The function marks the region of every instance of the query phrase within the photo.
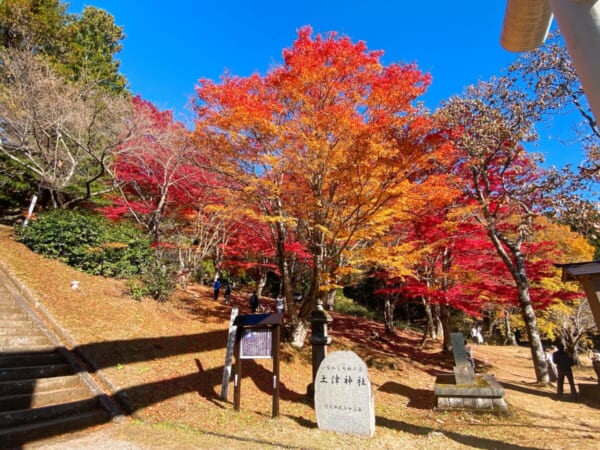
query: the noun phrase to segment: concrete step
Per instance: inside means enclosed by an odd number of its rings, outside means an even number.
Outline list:
[[[95,397],[87,399],[30,409],[30,408],[0,412],[0,429],[4,428],[20,426],[25,424],[51,420],[60,417],[65,417],[78,414],[100,408],[99,400]]]
[[[13,321],[8,322],[10,323],[5,323],[2,329],[2,334],[11,334],[4,331],[5,330],[20,330],[18,334],[26,333],[30,331],[38,330],[40,328],[36,326],[30,321],[28,320],[17,320]]]
[[[40,439],[48,438],[69,432],[81,430],[96,425],[108,422],[110,419],[107,413],[101,409],[95,409],[71,415],[33,423],[29,423],[17,426],[0,429],[0,448],[14,447]]]
[[[38,327],[29,316],[25,317],[26,316],[20,316],[17,318],[9,319],[0,321],[4,326],[9,327],[31,327],[38,328]],[[12,314],[20,314],[18,313],[9,313]]]
[[[31,319],[30,318],[30,316],[26,313],[21,310],[18,312],[0,312],[0,321],[6,322],[9,323],[10,321]]]
[[[48,337],[42,334],[36,335],[20,335],[4,336],[0,336],[0,348],[21,347],[29,345],[34,345],[47,344],[50,342]]]
[[[23,335],[23,334],[32,335],[43,335],[42,330],[29,321],[15,321],[0,328],[0,336]]]
[[[44,344],[37,344],[21,345],[16,347],[0,346],[0,354],[5,354],[27,353],[27,352],[32,353],[52,352],[57,350],[56,346],[50,343]]]
[[[4,381],[0,382],[0,396],[7,396],[23,394],[31,394],[43,392],[49,392],[81,386],[82,382],[78,375],[66,375],[47,378],[35,379],[25,379]]]
[[[23,313],[23,312],[22,308],[18,305],[14,303],[4,303],[0,302],[0,313]]]
[[[5,368],[25,366],[37,366],[42,365],[55,364],[64,362],[64,356],[58,352],[40,352],[38,353],[24,353],[0,354],[0,368]]]
[[[25,409],[38,408],[48,406],[85,400],[94,397],[84,385],[80,385],[69,388],[51,391],[28,393],[12,395],[8,395],[0,397],[0,412],[5,412]]]
[[[40,366],[19,367],[9,368],[0,368],[0,381],[32,379],[51,377],[69,375],[73,373],[73,370],[69,364],[63,363],[55,364]]]
[[[72,431],[80,430],[109,421],[111,416],[103,406],[107,400],[105,396],[98,397],[81,376],[75,374],[75,370],[37,323],[13,297],[0,281],[0,448],[18,448],[27,443]]]

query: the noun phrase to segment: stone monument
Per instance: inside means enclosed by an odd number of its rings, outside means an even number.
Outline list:
[[[504,413],[509,409],[504,398],[504,389],[497,381],[493,375],[476,375],[473,368],[467,358],[464,341],[463,333],[452,333],[451,338],[454,360],[454,374],[442,374],[437,376],[434,387],[435,405],[436,409],[454,409],[475,410]]]
[[[468,360],[465,345],[463,333],[451,333],[451,342],[455,365],[454,370],[456,384],[475,384],[475,373],[473,367]]]
[[[338,351],[331,354],[324,359],[319,367],[314,384],[315,392],[314,401],[318,425],[320,429],[343,433],[356,434],[370,436],[374,433],[375,426],[374,400],[366,363],[352,351]]]

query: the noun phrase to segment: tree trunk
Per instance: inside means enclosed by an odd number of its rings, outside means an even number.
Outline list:
[[[443,351],[448,353],[451,349],[451,340],[450,335],[451,331],[450,312],[448,304],[445,302],[440,305],[440,316],[443,333]],[[452,264],[452,251],[447,246],[444,250],[442,258],[442,271],[445,275],[442,281],[442,288],[445,292],[450,289],[450,280],[447,275],[450,271]]]
[[[335,299],[337,291],[337,290],[334,289],[327,292],[326,301],[325,305],[327,310],[329,311],[333,311],[334,309]]]
[[[404,316],[407,323],[408,324],[410,325],[412,321],[411,315],[410,312],[409,302],[404,302],[402,306],[402,308],[404,311]]]
[[[434,326],[433,330],[435,337],[436,340],[439,340],[441,335],[442,339],[443,339],[443,327],[441,318],[440,305],[436,304],[432,310],[433,314],[433,322]]]
[[[267,282],[267,271],[265,270],[261,270],[259,275],[259,279],[257,285],[256,291],[258,296],[262,296],[262,292]]]
[[[305,320],[309,315],[317,306],[319,300],[323,300],[323,293],[320,289],[320,277],[323,259],[323,255],[313,255],[313,260],[311,273],[309,282],[310,284],[310,288],[306,298],[303,298],[300,308],[299,317],[301,320]]]
[[[451,342],[450,335],[451,331],[450,316],[448,305],[443,303],[438,306],[440,306],[440,322],[442,327],[443,335],[443,352],[451,352]]]
[[[385,328],[386,332],[391,333],[394,331],[394,304],[390,301],[388,296],[385,296],[384,307],[384,316]]]
[[[434,320],[434,318],[429,300],[425,297],[422,297],[422,304],[423,302],[426,318],[426,325],[425,336],[429,335],[433,340],[437,340],[437,325]]]
[[[535,372],[537,381],[544,383],[549,383],[549,377],[545,355],[537,325],[537,322],[533,306],[530,299],[528,287],[529,286],[523,282],[518,284],[519,299],[523,319],[525,323]]]
[[[281,276],[282,290],[285,300],[287,313],[291,323],[296,323],[298,314],[297,307],[293,300],[293,292],[290,271],[284,244],[285,240],[285,229],[283,223],[277,223],[274,232],[276,236],[277,257],[277,261]]]
[[[512,328],[510,322],[510,314],[507,312],[505,312],[504,317],[505,332],[506,334],[504,344],[507,345],[505,344],[516,346],[518,345],[516,338],[513,332],[512,333]]]
[[[497,328],[500,322],[500,321],[497,317],[489,322],[488,332],[487,332],[490,339],[490,340],[494,338],[496,331]]]
[[[516,285],[518,293],[518,299],[521,310],[522,317],[525,324],[537,381],[541,383],[549,383],[549,377],[545,355],[537,325],[537,322],[529,291],[529,283],[525,263],[526,256],[521,251],[521,241],[510,243],[505,238],[502,242],[498,231],[494,226],[488,226],[488,235],[491,239],[499,255],[512,275]],[[502,243],[506,244],[506,249]],[[510,256],[507,252],[508,249]]]
[[[290,345],[295,348],[301,349],[304,345],[308,331],[308,324],[301,320],[294,323],[291,332],[292,335]]]

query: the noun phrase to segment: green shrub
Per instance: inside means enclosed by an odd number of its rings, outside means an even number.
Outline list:
[[[143,273],[141,278],[144,284],[144,292],[153,298],[158,301],[166,301],[176,288],[176,280],[177,266],[176,261],[173,255],[163,249],[157,249],[151,258],[149,258],[144,266]]]
[[[335,305],[334,307],[337,312],[348,315],[363,317],[370,319],[375,319],[375,313],[364,306],[346,297],[338,295],[335,300]]]
[[[194,281],[205,284],[210,284],[214,280],[215,270],[213,262],[210,260],[203,260],[199,265],[196,270],[194,274]]]
[[[141,301],[145,296],[149,295],[147,288],[143,285],[140,281],[131,279],[128,283],[128,287],[130,292],[130,296],[135,300]]]
[[[127,278],[141,273],[144,262],[150,258],[152,253],[148,241],[140,231],[127,224],[111,222],[102,216],[76,210],[54,210],[40,215],[26,227],[18,227],[18,234],[21,241],[34,252],[63,261],[71,266],[91,274],[112,277]]]

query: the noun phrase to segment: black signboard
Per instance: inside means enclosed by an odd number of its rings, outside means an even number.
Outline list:
[[[277,313],[244,315],[237,316],[232,324],[237,327],[235,347],[236,363],[234,378],[234,409],[239,412],[241,401],[242,360],[263,358],[273,359],[273,394],[272,417],[278,416],[279,412],[279,364],[280,354],[279,349],[282,312]]]

